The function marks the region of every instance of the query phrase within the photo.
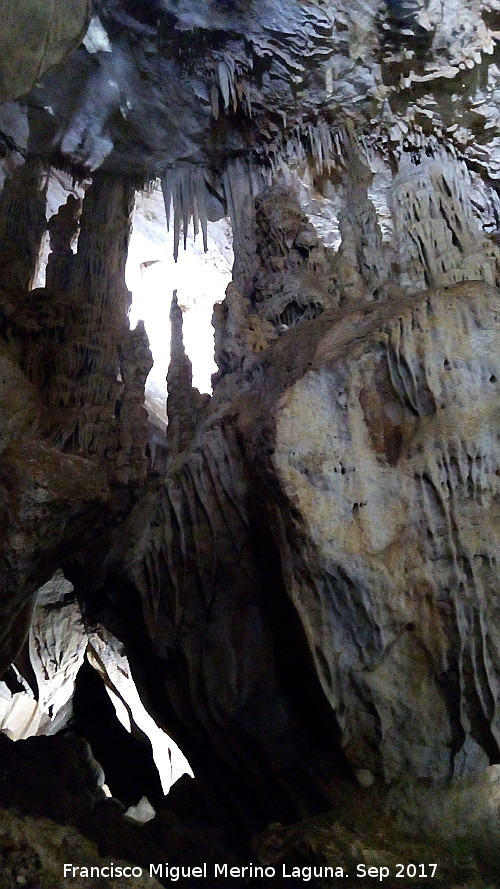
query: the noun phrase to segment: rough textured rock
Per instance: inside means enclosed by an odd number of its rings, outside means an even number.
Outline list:
[[[269,580],[254,560],[254,521],[249,511],[249,481],[243,469],[241,449],[230,420],[208,431],[188,459],[176,457],[165,480],[154,483],[132,512],[119,537],[112,537],[93,595],[88,594],[90,581],[82,581],[91,615],[113,628],[125,644],[139,688],[152,702],[165,727],[183,749],[207,797],[207,804],[218,819],[226,807],[244,825],[259,824],[276,809],[284,818],[321,802],[322,744],[313,739],[308,726],[300,727],[297,704],[290,703],[276,658],[264,598]],[[313,767],[305,752],[314,743],[318,762]],[[324,745],[332,744],[332,729],[326,716]],[[126,589],[128,606],[117,610],[115,602],[122,600]]]
[[[331,802],[336,772],[353,770],[359,782],[448,781],[479,772],[500,759],[498,608],[498,343],[499,227],[498,9],[494,0],[412,2],[261,0],[248,4],[98,0],[86,38],[70,57],[43,77],[27,97],[0,109],[3,193],[0,197],[0,506],[4,531],[0,553],[0,644],[5,666],[18,654],[30,625],[35,590],[61,568],[73,584],[97,663],[125,712],[132,677],[147,710],[186,752],[197,778],[177,781],[167,804],[186,823],[221,825],[234,842],[271,820],[298,818]],[[216,311],[217,386],[210,404],[193,390],[178,305],[173,307],[173,351],[169,380],[169,433],[150,474],[145,456],[149,433],[142,395],[151,358],[143,329],[127,330],[130,296],[123,277],[135,188],[159,177],[168,217],[173,214],[174,254],[192,223],[206,241],[208,220],[230,215],[236,262],[226,300]],[[99,792],[93,787],[78,808],[70,785],[68,794],[45,793],[58,818],[75,819],[92,837],[101,826],[103,847],[117,850],[114,829],[130,840],[135,860],[145,861],[161,821],[125,827],[114,803],[95,821]],[[16,758],[43,748],[63,777],[69,772],[61,739],[28,739],[15,745],[0,737],[11,762],[1,786],[25,811],[42,804],[15,783]],[[82,181],[47,224],[45,192],[51,163],[79,175]],[[41,240],[49,229],[50,253],[45,286],[31,290]],[[72,669],[55,639],[48,646],[62,670]],[[181,831],[182,860],[192,835]],[[9,672],[9,694],[21,694]],[[165,831],[175,850],[176,830]]]
[[[123,384],[123,391],[117,409],[119,420],[119,446],[117,460],[117,478],[124,482],[135,481],[145,477],[147,469],[146,447],[148,439],[147,412],[144,403],[144,398],[146,379],[153,363],[148,340],[143,323],[139,322],[135,329],[128,332],[120,348],[120,372]]]
[[[259,270],[246,297],[231,290],[218,315],[221,376],[213,411],[231,402],[245,448],[245,459],[260,487],[260,506],[279,551],[284,584],[301,618],[322,687],[339,719],[343,745],[352,764],[394,779],[406,773],[437,779],[483,767],[498,759],[496,643],[492,631],[497,599],[497,450],[494,430],[498,399],[497,386],[498,291],[487,285],[496,281],[496,254],[479,230],[461,180],[464,168],[449,159],[439,167],[423,157],[413,181],[428,182],[426,191],[406,187],[406,200],[396,203],[393,249],[399,271],[411,253],[406,239],[415,244],[413,282],[402,272],[399,286],[374,287],[373,266],[366,261],[379,235],[367,215],[356,215],[347,204],[341,249],[333,256],[322,250],[324,275],[311,283],[303,276],[313,250],[292,248],[299,241],[316,244],[310,234],[298,236],[300,216],[289,192],[274,190],[256,201]],[[262,316],[290,291],[298,294],[293,327],[261,338],[260,350],[249,346],[251,301]],[[316,321],[302,309],[319,289]],[[437,281],[446,286],[418,294],[417,288]],[[402,167],[400,181],[412,182],[412,168]],[[466,278],[478,279],[451,288],[448,283]],[[237,390],[243,383],[248,395],[238,401]]]
[[[53,734],[65,726],[71,714],[75,678],[83,662],[87,643],[81,615],[71,585],[59,570],[50,581],[38,590],[34,607],[29,636],[29,641],[16,658],[17,664],[7,675],[7,682],[2,682],[2,695],[0,703],[0,715],[3,731],[13,740],[23,739],[40,734]]]
[[[1,469],[4,523],[6,530],[2,541],[1,602],[1,626],[2,672],[16,657],[23,645],[31,622],[34,593],[38,587],[76,545],[76,540],[81,545],[87,535],[91,535],[94,523],[109,494],[105,473],[88,460],[78,456],[63,454],[44,441],[17,442],[3,451]]]
[[[340,297],[335,278],[336,258],[332,252],[324,248],[311,224],[301,209],[295,189],[282,185],[262,191],[255,200],[254,223],[255,235],[254,273],[246,287],[244,279],[238,285],[236,277],[227,289],[226,299],[214,309],[215,353],[219,371],[214,378],[215,385],[226,374],[247,368],[255,357],[275,339],[300,322],[316,317],[324,311],[339,306]]]
[[[499,862],[499,853],[494,825],[498,816],[499,783],[500,777],[498,764],[485,769],[482,773],[462,778],[449,787],[427,787],[408,781],[390,791],[386,809],[395,816],[396,822],[411,834],[433,835],[440,842],[450,847],[461,845],[466,853],[477,855],[488,864],[494,874],[498,874]]]
[[[192,365],[184,349],[182,311],[178,304],[176,291],[174,291],[170,312],[171,330],[171,344],[170,351],[171,357],[167,379],[167,408],[168,422],[166,438],[170,457],[174,457],[184,451],[194,438],[197,424],[204,409],[210,400],[209,396],[203,396],[192,386]]]
[[[140,699],[123,646],[112,634],[99,625],[89,626],[83,617],[71,583],[58,571],[51,580],[37,591],[29,635],[29,644],[21,651],[0,689],[0,723],[5,734],[15,741],[41,735],[52,735],[76,723],[86,736],[86,725],[82,724],[80,711],[73,708],[76,681],[85,659],[94,669],[108,695],[119,721],[128,732],[144,741],[145,757],[148,752],[157,769],[163,795],[167,794],[174,783],[184,774],[193,775],[190,765],[175,743],[157,724]],[[103,772],[99,787],[105,783],[106,778]],[[139,803],[140,795],[133,799],[133,803]]]
[[[0,104],[24,95],[47,70],[62,60],[82,39],[90,19],[91,0],[59,0],[49,5],[37,0],[23,0],[14,7],[11,2],[2,2],[0,9],[3,24],[0,45],[2,64],[0,87]]]
[[[97,179],[87,192],[81,216],[78,202],[72,195],[48,224],[52,249],[47,268],[47,287],[27,292],[36,272],[37,252],[46,225],[39,164],[29,162],[19,169],[1,196],[3,233],[0,284],[2,296],[2,375],[1,379],[2,509],[6,531],[2,544],[2,646],[6,646],[4,666],[15,658],[27,633],[34,591],[51,576],[71,550],[84,544],[86,534],[95,534],[97,515],[111,495],[108,481],[127,484],[144,477],[146,471],[147,415],[143,405],[144,383],[152,360],[142,331],[127,332],[126,320],[129,301],[124,274],[133,189],[121,180]],[[74,255],[70,246],[78,231],[78,252]]]
[[[359,225],[350,224],[352,250],[333,255],[318,244],[289,191],[278,190],[256,200],[259,269],[247,296],[232,288],[218,314],[221,373],[213,407],[178,466],[185,477],[181,494],[171,473],[160,498],[164,500],[153,555],[151,534],[134,542],[132,560],[119,549],[119,587],[131,573],[142,600],[148,635],[181,648],[188,663],[195,663],[201,641],[186,634],[185,589],[192,590],[190,574],[171,572],[179,563],[175,540],[191,526],[197,535],[180,543],[183,566],[196,551],[197,588],[208,569],[207,553],[214,552],[214,578],[222,561],[226,571],[233,561],[213,529],[207,534],[196,503],[198,499],[213,522],[218,510],[198,466],[203,458],[214,478],[227,480],[217,502],[258,502],[259,520],[274,543],[281,580],[299,615],[320,682],[338,720],[343,748],[353,766],[370,770],[392,782],[405,774],[438,780],[483,768],[498,757],[497,658],[492,630],[496,605],[497,450],[493,431],[498,401],[497,384],[498,292],[481,280],[419,293],[407,278],[395,289],[374,287],[373,265],[363,262],[379,235],[369,216],[358,215]],[[464,231],[470,207],[464,193],[448,186],[448,210],[441,199],[439,218],[427,202],[419,235],[425,248],[414,257],[419,274],[437,266],[443,242],[441,219],[453,219],[458,232]],[[463,248],[446,252],[445,281],[481,274],[481,266],[471,267],[466,253],[478,230],[472,224]],[[242,462],[251,495],[221,463],[221,452],[228,467]],[[213,579],[206,587],[231,610],[234,592],[228,584],[218,593]],[[165,686],[178,702],[191,683],[169,677]],[[252,347],[252,306],[261,330],[261,348]],[[496,258],[477,234],[484,270]],[[344,273],[347,266],[358,274],[354,301]],[[233,633],[227,626],[221,653],[227,665]],[[435,162],[422,161],[420,176],[437,177]],[[152,502],[141,507],[132,521],[143,526]],[[323,277],[307,279],[316,252]],[[237,691],[240,699],[248,699],[248,674]],[[449,160],[449,183],[462,168]],[[229,540],[243,540],[232,519]],[[405,256],[404,242],[395,241],[395,257]],[[314,293],[318,318],[307,313]],[[238,435],[230,446],[228,436],[235,422]],[[171,584],[170,605],[159,606]],[[222,686],[211,692],[221,705]],[[277,313],[287,309],[290,327]],[[253,558],[240,555],[239,568]],[[296,294],[297,306],[291,307],[289,293]],[[164,613],[174,622],[167,632]]]
[[[42,889],[65,889],[68,884],[68,878],[63,877],[63,866],[71,861],[78,868],[98,868],[104,871],[113,864],[116,868],[130,868],[126,861],[100,857],[96,847],[73,828],[60,826],[48,819],[21,818],[3,809],[0,813],[0,876],[5,886],[24,885],[38,886]],[[129,869],[126,877],[114,877],[112,881],[98,877],[80,876],[79,870],[70,879],[75,889],[100,889],[100,887],[113,885],[118,889],[126,889],[130,884]],[[160,884],[154,878],[135,876],[134,885],[141,889],[159,889]]]
[[[496,641],[492,630],[497,606],[498,494],[498,451],[494,429],[498,404],[497,382],[498,294],[484,285],[469,283],[428,293],[411,301],[387,304],[311,323],[307,331],[300,329],[293,347],[280,355],[279,374],[285,385],[264,401],[259,413],[265,434],[254,413],[244,423],[244,438],[255,437],[255,465],[273,481],[270,525],[277,537],[287,589],[301,617],[324,691],[338,715],[344,746],[351,761],[392,779],[406,772],[423,777],[444,778],[454,770],[472,769],[498,756]],[[265,461],[260,434],[271,456]],[[300,355],[301,371],[291,355]]]
[[[167,794],[174,783],[185,774],[193,777],[191,768],[185,757],[177,746],[156,723],[143,705],[132,677],[127,657],[120,642],[102,627],[97,627],[89,633],[87,656],[91,664],[101,676],[119,719],[129,732],[139,732],[150,740],[153,759],[158,770],[163,792]]]
[[[38,259],[38,254],[41,238],[46,229],[45,204],[43,193],[43,167],[38,161],[29,161],[15,170],[14,175],[8,178],[0,197],[1,235],[0,272],[3,282],[3,288],[13,295],[18,291],[25,291],[29,290],[35,277]]]
[[[36,875],[44,876],[46,889],[53,889],[44,865],[51,871],[58,860],[62,877],[61,851],[75,854],[75,864],[89,866],[99,863],[99,856],[110,856],[117,864],[120,859],[134,862],[145,869],[143,885],[148,885],[146,878],[150,863],[169,861],[173,863],[198,863],[211,860],[217,853],[224,859],[229,852],[220,847],[216,831],[208,829],[204,833],[180,824],[172,813],[165,811],[152,822],[140,824],[124,816],[124,808],[115,800],[107,799],[99,786],[99,768],[86,743],[75,735],[61,734],[52,737],[32,738],[14,743],[0,734],[0,745],[2,753],[0,799],[0,838],[5,838],[0,849],[0,876],[10,878],[11,869],[17,867],[19,874],[25,869],[32,878]],[[53,824],[53,843],[48,842],[47,833],[49,829],[46,819],[66,826],[65,831]],[[19,859],[16,837],[22,841],[27,857]],[[107,883],[96,880],[85,886],[115,885],[113,878]],[[20,811],[29,818],[20,826],[15,816]],[[38,840],[33,848],[34,832],[38,832]],[[90,839],[91,843],[84,841],[77,831]],[[60,841],[64,850],[57,849]],[[62,885],[69,885],[67,877]],[[8,808],[14,812],[3,813]]]
[[[177,229],[191,214],[203,229],[206,220],[246,200],[241,172],[263,164],[267,173],[286,164],[302,166],[309,161],[319,175],[343,168],[346,134],[351,129],[378,164],[397,163],[403,154],[442,144],[491,178],[498,175],[498,116],[495,110],[499,76],[495,53],[498,37],[497,11],[490,0],[476,0],[470,5],[457,0],[445,9],[440,2],[415,2],[406,16],[395,11],[409,5],[360,0],[354,4],[320,0],[306,4],[291,0],[284,4],[263,0],[251,6],[214,3],[195,10],[192,4],[138,4],[109,0],[99,3],[86,40],[59,69],[48,74],[29,98],[31,151],[92,171],[104,164],[108,170],[146,177],[160,175],[168,195],[173,195]],[[4,138],[19,144],[17,129],[5,122]]]
[[[451,830],[446,839],[433,833],[422,842],[422,834],[408,836],[384,811],[384,795],[379,786],[360,796],[350,785],[339,782],[336,789],[336,798],[330,811],[326,814],[303,820],[295,825],[273,824],[253,840],[253,852],[261,862],[275,866],[279,874],[284,865],[289,875],[298,867],[302,881],[326,889],[336,889],[342,885],[362,885],[370,876],[361,877],[354,882],[351,875],[357,873],[358,866],[378,868],[370,873],[372,879],[383,876],[382,883],[392,889],[400,886],[409,887],[416,884],[448,887],[453,885],[480,888],[486,884],[495,885],[496,872],[491,855],[489,868],[480,865],[476,859],[478,842],[462,848]],[[345,877],[331,878],[328,868],[342,867],[351,878],[348,882]],[[431,862],[436,862],[436,868],[430,868]],[[380,870],[387,867],[389,873]],[[413,871],[412,865],[419,862]],[[402,868],[396,865],[406,863]]]

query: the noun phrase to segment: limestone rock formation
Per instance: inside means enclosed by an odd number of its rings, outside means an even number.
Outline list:
[[[253,463],[267,488],[274,483],[266,498],[270,527],[280,551],[285,583],[301,619],[325,694],[338,715],[344,749],[352,763],[383,775],[389,781],[408,773],[423,778],[444,779],[454,772],[474,770],[498,756],[497,664],[494,617],[498,597],[496,559],[499,544],[497,514],[499,454],[494,431],[498,406],[498,292],[476,282],[427,292],[419,297],[319,319],[298,330],[294,344],[278,356],[278,378],[284,380],[260,406],[260,424],[253,405],[249,421],[243,413],[243,437],[252,441]],[[300,369],[290,355],[300,356]]]
[[[75,889],[93,889],[103,884],[102,877],[95,876],[90,879],[86,875],[94,867],[94,873],[109,874],[114,872],[113,883],[117,889],[128,889],[132,865],[126,861],[100,857],[96,845],[84,838],[75,828],[63,827],[48,819],[40,820],[17,816],[3,809],[0,816],[0,846],[2,858],[0,868],[0,873],[6,885],[31,885],[49,886],[53,889],[65,889],[69,878]],[[159,889],[160,883],[147,875],[139,876],[136,871],[134,882],[138,889]],[[69,871],[70,877],[64,877],[64,864],[68,864],[68,854],[76,869]]]
[[[380,791],[374,787],[360,799],[350,786],[339,782],[332,808],[328,813],[306,819],[294,825],[272,824],[253,841],[253,852],[262,862],[275,867],[278,873],[284,868],[289,875],[297,868],[303,882],[309,881],[321,886],[338,886],[345,877],[334,880],[326,869],[342,867],[346,874],[359,873],[358,885],[371,878],[392,885],[411,886],[411,879],[438,886],[466,885],[472,889],[480,889],[486,879],[474,863],[469,844],[464,838],[471,826],[463,807],[461,813],[463,818],[461,843],[450,852],[435,833],[423,843],[421,833],[405,834],[397,823],[380,812]],[[426,810],[434,825],[455,805],[457,814],[468,795],[466,786],[457,790],[455,800],[442,789],[433,795],[433,802],[439,814],[433,818],[431,806]],[[484,794],[484,781],[474,802],[478,810],[494,803],[495,779],[490,776],[491,793]],[[496,841],[490,845],[488,857],[491,863],[490,880],[496,880]],[[415,792],[415,785],[408,792],[408,807]],[[467,802],[474,798],[474,789],[470,786]],[[422,799],[429,803],[429,798],[422,790]],[[431,861],[439,862],[438,867],[432,867]],[[313,879],[323,872],[323,878]]]
[[[204,433],[203,442],[187,460],[176,458],[165,480],[157,481],[133,509],[119,537],[113,536],[104,566],[101,590],[87,603],[95,620],[114,621],[129,653],[141,689],[148,697],[170,702],[161,710],[168,730],[183,748],[196,776],[207,783],[208,803],[214,813],[225,807],[246,824],[260,823],[275,807],[282,817],[299,812],[314,799],[321,799],[320,784],[306,755],[310,730],[300,726],[297,708],[289,703],[275,661],[274,645],[263,599],[269,579],[261,574],[265,567],[255,565],[253,521],[249,511],[251,495],[237,439],[230,420]],[[129,606],[117,612],[114,603],[126,586]],[[238,794],[235,798],[232,782],[238,785]]]
[[[6,532],[2,545],[4,565],[2,572],[2,644],[6,644],[5,665],[14,659],[29,627],[30,606],[35,590],[52,575],[71,548],[81,543],[96,521],[97,512],[109,497],[108,480],[129,482],[145,473],[146,416],[141,400],[150,358],[145,344],[132,347],[139,334],[127,335],[126,318],[129,296],[124,283],[125,250],[131,209],[128,186],[114,180],[96,183],[88,190],[81,218],[78,253],[73,255],[70,244],[80,220],[73,197],[49,225],[53,250],[48,266],[47,287],[43,290],[26,291],[35,274],[37,246],[45,226],[39,164],[26,163],[3,193],[4,235],[2,245],[3,352],[2,401],[4,420],[2,431],[3,514]],[[123,415],[119,416],[118,398],[123,387]],[[124,386],[118,379],[122,364]]]
[[[171,332],[170,364],[167,376],[167,406],[168,424],[166,437],[170,457],[174,457],[185,450],[193,439],[199,419],[210,398],[202,395],[192,386],[192,363],[186,354],[183,341],[183,332],[182,311],[178,304],[176,291],[174,291],[170,310]]]
[[[1,104],[25,94],[46,71],[64,58],[83,38],[90,20],[91,0],[58,0],[49,6],[39,0],[23,0],[14,7],[10,2],[1,2],[0,11],[3,25],[0,46],[0,53],[2,57],[2,69],[0,95]]]
[[[388,835],[395,838],[397,809],[405,829],[422,830],[429,851],[435,825],[407,801],[432,799],[444,814],[449,801],[493,796],[500,753],[498,600],[500,200],[499,15],[497,0],[337,0],[225,2],[97,0],[68,6],[56,48],[46,39],[44,64],[65,58],[42,75],[38,45],[28,43],[15,90],[5,54],[2,83],[13,101],[0,107],[0,486],[0,623],[2,804],[75,825],[107,852],[145,862],[161,848],[176,862],[250,855],[249,834],[268,830],[254,847],[263,862],[332,855],[327,832],[348,865],[364,834],[328,815],[317,842],[315,819],[348,780],[350,798],[387,809]],[[125,266],[136,190],[160,183],[177,256],[191,224],[206,244],[208,221],[230,217],[234,251],[233,279],[214,315],[216,372],[211,399],[194,390],[182,332],[182,307],[173,302],[166,432],[149,427],[143,392],[152,359],[143,324],[130,331]],[[157,815],[142,826],[124,817],[125,804],[104,797],[78,712],[70,733],[38,738],[67,722],[73,681],[80,697],[102,686],[88,662],[103,679],[122,721],[164,769],[151,801]],[[77,179],[54,214],[46,207],[51,167]],[[34,288],[42,240],[51,244],[44,285]],[[467,838],[469,852],[492,864],[473,830]],[[458,818],[439,837],[453,857]],[[459,857],[462,877],[450,865],[450,881],[478,877]],[[92,13],[82,44],[65,53]],[[48,762],[63,779],[50,787]],[[378,830],[372,821],[366,831],[370,849]],[[297,829],[275,824],[303,820]]]
[[[77,539],[81,545],[87,534],[92,535],[92,528],[109,494],[106,478],[101,469],[82,457],[63,454],[42,440],[20,441],[3,450],[2,459],[3,526],[7,529],[2,541],[1,608],[1,634],[2,666],[3,670],[16,658],[26,639],[31,620],[34,594],[40,582],[45,580],[76,544]]]

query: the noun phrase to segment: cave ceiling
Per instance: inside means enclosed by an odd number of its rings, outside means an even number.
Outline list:
[[[84,41],[59,64],[40,77],[3,130],[5,136],[27,151],[85,175],[99,168],[133,177],[140,182],[163,175],[176,165],[187,164],[203,170],[216,198],[217,177],[232,158],[243,157],[270,170],[283,162],[299,163],[309,156],[321,171],[342,163],[342,133],[349,127],[386,159],[434,140],[451,147],[489,178],[500,174],[499,67],[500,8],[496,0],[450,0],[446,4],[438,0],[336,0],[242,0],[238,2],[178,0],[102,0],[94,3],[92,19]],[[208,212],[217,215],[216,201]]]

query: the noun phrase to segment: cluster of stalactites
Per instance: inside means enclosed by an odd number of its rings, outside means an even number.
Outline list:
[[[309,164],[314,174],[330,175],[334,170],[345,169],[345,158],[349,135],[344,128],[331,128],[324,119],[294,127],[287,137],[281,151],[269,150],[262,156],[237,156],[227,161],[222,174],[189,163],[179,163],[165,172],[161,179],[168,227],[173,215],[174,239],[174,257],[177,261],[181,237],[186,248],[189,226],[192,221],[195,238],[201,230],[205,252],[207,248],[208,220],[214,218],[214,212],[220,216],[227,212],[231,220],[234,238],[237,244],[242,221],[242,204],[255,198],[262,189],[282,179],[285,168],[304,169]],[[225,62],[218,66],[219,77],[225,85],[220,87],[225,103],[236,103],[235,69]]]
[[[401,285],[410,292],[428,287],[445,286],[467,280],[479,280],[494,286],[500,282],[500,252],[495,241],[495,217],[498,225],[500,206],[497,195],[475,182],[466,165],[442,149],[430,158],[423,152],[412,160],[407,156],[392,184],[390,191],[390,201],[394,222],[398,264]]]
[[[208,220],[221,217],[227,213],[231,222],[236,258],[236,267],[251,265],[251,253],[255,254],[255,245],[250,231],[253,217],[253,200],[265,184],[269,184],[270,175],[268,170],[255,164],[246,158],[236,157],[227,163],[222,175],[188,164],[180,164],[165,173],[161,181],[168,227],[173,210],[174,234],[174,260],[178,257],[181,234],[186,248],[189,225],[192,221],[195,236],[202,230],[204,249],[208,249]],[[248,274],[243,270],[242,275]]]
[[[224,114],[235,113],[240,109],[251,119],[252,115],[252,89],[242,65],[228,55],[223,59],[219,60],[214,71],[210,95],[212,113],[214,120],[218,120],[221,112],[221,98]]]
[[[207,247],[207,232],[208,220],[218,218],[228,212],[237,248],[240,228],[245,239],[247,225],[241,209],[245,201],[252,201],[263,189],[274,183],[280,183],[292,174],[300,179],[331,181],[337,190],[345,191],[352,176],[353,155],[371,172],[382,164],[393,169],[404,162],[408,156],[413,158],[418,155],[441,157],[443,149],[438,139],[406,127],[397,133],[384,131],[379,125],[370,135],[355,131],[354,125],[332,126],[324,119],[319,118],[316,122],[306,121],[289,129],[284,126],[282,140],[279,146],[273,141],[256,153],[237,156],[227,161],[222,173],[187,163],[178,164],[165,172],[161,180],[168,226],[173,215],[174,235],[174,258],[178,257],[181,234],[186,248],[189,223],[193,223],[195,237],[201,230],[205,251]],[[460,160],[452,145],[446,148],[446,156]]]
[[[174,257],[177,262],[181,231],[183,232],[184,248],[186,248],[189,222],[193,221],[194,233],[198,234],[201,227],[205,252],[208,248],[207,235],[208,211],[208,187],[203,169],[192,165],[178,165],[165,173],[161,181],[168,228],[170,225],[171,205],[173,209],[174,237]]]
[[[343,127],[331,128],[325,120],[319,119],[316,123],[308,122],[301,126],[295,126],[286,140],[283,153],[274,158],[270,158],[272,168],[280,168],[284,159],[286,165],[302,167],[309,165],[317,174],[330,173],[336,168],[345,167],[344,159],[349,140],[348,131]]]
[[[240,368],[244,353],[259,351],[292,326],[315,317],[323,310],[356,302],[391,299],[427,288],[464,280],[483,280],[493,285],[500,280],[496,232],[500,227],[500,204],[493,190],[470,171],[453,146],[444,147],[436,137],[403,128],[384,142],[381,125],[370,135],[358,131],[353,124],[331,127],[324,119],[297,125],[284,136],[280,151],[232,159],[217,180],[219,207],[229,213],[233,229],[235,258],[233,286],[226,302],[227,312],[217,311],[217,325],[229,325],[227,335],[215,330],[220,374]],[[283,268],[278,254],[271,258],[276,267],[263,271],[262,258],[271,241],[264,242],[256,230],[255,200],[267,186],[307,179],[313,184],[328,181],[338,195],[340,208],[336,218],[342,241],[334,262],[309,242],[311,232],[292,248],[292,263],[287,259]],[[208,208],[213,208],[214,173],[185,164],[170,171],[162,181],[168,219],[173,204],[176,257],[182,231],[186,242],[188,224],[192,218],[196,232],[201,226],[206,247]],[[232,91],[235,81],[223,74],[225,106],[236,101]],[[319,286],[319,275],[325,286]]]

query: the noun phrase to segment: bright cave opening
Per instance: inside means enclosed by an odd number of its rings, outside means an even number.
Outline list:
[[[184,775],[193,776],[191,766],[179,747],[163,727],[159,725],[143,704],[122,643],[99,623],[90,629],[85,624],[73,586],[60,570],[38,591],[28,643],[0,683],[0,732],[13,741],[21,741],[40,736],[78,737],[90,745],[85,755],[103,795],[112,795],[126,807],[128,818],[143,822],[151,819],[174,784]]]
[[[211,376],[217,369],[214,359],[214,331],[212,325],[213,306],[224,299],[226,288],[232,277],[233,255],[232,230],[228,217],[207,224],[208,252],[204,251],[202,234],[195,236],[192,221],[187,231],[186,249],[180,248],[177,263],[174,259],[174,226],[167,227],[163,195],[159,186],[147,191],[137,192],[126,266],[126,285],[133,295],[129,319],[132,330],[141,319],[146,328],[154,363],[146,384],[146,406],[162,423],[166,423],[166,379],[170,355],[170,309],[173,290],[177,290],[178,303],[183,312],[183,335],[186,352],[192,363],[193,384],[200,392],[212,393]],[[71,194],[83,199],[84,189],[63,172],[52,170],[46,184],[46,211],[47,221],[57,212]],[[38,265],[32,287],[44,287],[47,262],[50,250],[48,230],[40,246]],[[77,248],[77,236],[72,244],[73,253]]]
[[[211,393],[211,375],[217,370],[214,360],[214,333],[212,325],[213,304],[224,300],[226,286],[231,279],[233,256],[231,227],[227,217],[208,224],[208,249],[205,254],[201,234],[195,237],[192,222],[188,228],[186,250],[180,249],[177,263],[173,259],[174,247],[173,225],[168,231],[162,191],[156,187],[151,192],[137,192],[126,270],[126,283],[132,294],[130,324],[133,329],[139,320],[143,320],[149,340],[154,362],[146,384],[146,403],[148,410],[161,418],[166,419],[166,381],[170,352],[170,307],[173,290],[177,291],[178,303],[183,311],[183,333],[186,352],[192,363],[194,385],[202,392]]]

